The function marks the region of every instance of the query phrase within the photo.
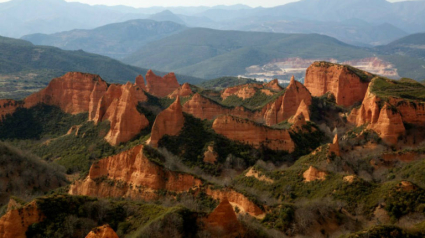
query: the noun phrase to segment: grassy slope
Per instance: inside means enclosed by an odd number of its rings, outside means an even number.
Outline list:
[[[393,80],[378,77],[373,80],[372,88],[372,92],[380,97],[384,98],[388,98],[389,96],[401,98],[410,100],[414,100],[425,101],[425,86],[414,80],[409,79]]]
[[[247,84],[254,83],[259,83],[259,82],[253,79],[245,78],[232,77],[228,76],[230,77],[222,77],[205,81],[197,85],[199,86],[206,89],[219,90],[226,89],[224,88]]]

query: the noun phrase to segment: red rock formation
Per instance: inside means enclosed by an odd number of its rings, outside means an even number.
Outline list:
[[[215,199],[217,199],[221,201],[227,198],[231,205],[235,207],[235,206],[239,208],[239,210],[243,213],[247,213],[254,217],[260,218],[260,219],[265,217],[265,213],[255,204],[242,194],[239,193],[232,190],[214,190],[209,187],[208,187],[205,193]]]
[[[41,222],[45,217],[38,208],[36,202],[34,201],[25,206],[18,209],[10,210],[4,215],[0,218],[0,238],[26,238],[26,232],[29,226],[35,223]]]
[[[145,91],[146,91],[146,88],[145,81],[142,75],[138,75],[136,78],[135,83],[135,85],[140,87],[141,88]]]
[[[263,145],[273,150],[284,150],[289,152],[293,152],[295,148],[295,145],[290,136],[289,132],[286,130],[276,130],[262,126],[251,121],[227,115],[218,117],[213,124],[213,128],[215,132],[224,136],[232,140],[238,141],[252,145],[257,148]]]
[[[311,105],[312,98],[310,93],[304,85],[297,81],[296,82],[293,76],[289,85],[286,89],[284,95],[283,95],[273,102],[268,104],[263,110],[264,117],[267,125],[274,125],[286,120],[295,115],[303,100],[307,108]],[[306,117],[306,115],[303,116]]]
[[[238,237],[242,231],[242,228],[239,222],[231,204],[230,204],[228,199],[225,196],[214,210],[207,218],[206,221],[208,225],[209,230],[215,235],[219,235],[221,237]]]
[[[123,85],[118,85],[116,84],[110,85],[107,91],[103,96],[98,104],[94,118],[89,118],[97,123],[107,120],[110,121],[110,129],[105,138],[111,145],[116,145],[120,143],[128,141],[138,134],[141,130],[150,124],[144,115],[139,113],[136,107],[139,102],[147,101],[147,98],[143,91],[139,86],[135,86],[130,83]]]
[[[381,109],[378,120],[375,124],[371,125],[371,128],[378,133],[383,140],[387,143],[392,144],[396,144],[398,140],[399,136],[404,135],[405,129],[402,119],[401,115],[397,112],[395,112],[391,109],[389,105],[386,105]]]
[[[346,66],[324,62],[315,62],[306,70],[305,85],[313,96],[321,96],[330,91],[335,96],[337,104],[348,107],[353,105],[354,103],[362,101],[367,90],[369,82],[362,81],[361,78]],[[372,76],[371,74],[364,72],[365,75]]]
[[[251,118],[255,117],[253,113],[241,107],[230,109],[231,108],[226,108],[211,100],[200,95],[200,94],[196,93],[191,100],[187,101],[183,106],[183,111],[196,117],[202,119],[206,119],[210,120],[214,119],[219,116],[225,114],[230,114],[240,116],[240,117]]]
[[[310,166],[308,170],[307,170],[303,173],[303,177],[305,182],[309,182],[319,180],[325,180],[326,178],[327,173],[319,170],[315,168],[312,166]]]
[[[13,114],[16,110],[17,108],[22,107],[23,103],[18,101],[7,99],[0,99],[0,121],[2,121],[5,116],[9,114]]]
[[[218,154],[214,151],[214,147],[212,146],[208,146],[208,149],[204,154],[203,162],[213,164],[217,161]]]
[[[424,126],[425,124],[425,102],[416,101],[404,100],[399,98],[395,98],[391,97],[390,99],[389,97],[389,104],[390,104],[396,107],[398,111],[399,111],[403,121],[404,122],[420,126]]]
[[[93,229],[86,237],[87,238],[119,238],[118,236],[112,228],[108,225],[104,225]]]
[[[185,97],[187,97],[193,95],[193,92],[189,84],[187,83],[185,83],[177,89],[169,95],[168,94],[168,98]]]
[[[70,72],[61,77],[53,79],[45,89],[31,95],[25,99],[25,107],[29,108],[41,103],[49,105],[57,106],[67,113],[76,114],[89,111],[92,93],[96,86],[97,90],[106,89],[106,82],[104,81],[97,75],[75,72]],[[99,100],[101,97],[93,97],[94,100]],[[92,102],[94,106],[98,102]]]
[[[88,177],[84,180],[75,182],[70,189],[69,194],[76,195],[83,195],[101,197],[127,197],[135,199],[144,199],[149,200],[154,199],[158,196],[156,191],[160,190],[164,190],[176,192],[180,192],[187,191],[198,188],[202,182],[198,179],[191,175],[170,171],[150,161],[143,153],[144,145],[140,145],[114,156],[103,159],[91,166]],[[107,180],[113,181],[116,186],[108,184]]]
[[[170,105],[167,109],[158,114],[153,125],[150,138],[146,143],[156,148],[158,146],[158,142],[164,135],[168,135],[173,136],[178,135],[183,127],[185,120],[183,115],[182,108],[179,97],[178,96],[174,103]]]
[[[303,114],[302,114],[295,116],[288,121],[293,124],[290,129],[296,132],[301,131],[303,130],[303,126],[306,125],[306,121]]]
[[[338,139],[338,135],[335,135],[334,140],[333,138],[333,143],[329,145],[328,155],[331,155],[332,153],[336,155],[337,156],[341,156],[339,144]]]
[[[275,79],[269,82],[270,83],[264,84],[265,89],[266,88],[271,89],[275,91],[282,91],[283,89],[279,84],[279,83],[278,79]]]
[[[244,100],[253,97],[257,91],[259,89],[263,87],[261,84],[247,84],[243,85],[240,85],[232,87],[227,88],[221,92],[221,98],[224,100],[228,97],[233,95],[243,99]]]
[[[290,119],[289,118],[289,122],[294,124],[295,123],[301,119],[299,118],[303,118],[305,124],[305,121],[310,121],[310,115],[308,106],[305,104],[304,100],[302,100],[297,110],[297,111],[294,116]]]
[[[179,83],[178,83],[174,73],[170,73],[162,77],[155,75],[152,70],[149,70],[146,75],[147,87],[146,85],[147,92],[155,96],[162,97],[164,97],[171,93],[180,87]]]

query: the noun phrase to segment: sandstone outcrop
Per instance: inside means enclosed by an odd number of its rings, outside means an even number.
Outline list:
[[[279,83],[278,79],[275,79],[269,82],[270,83],[264,84],[265,89],[266,88],[271,89],[275,91],[282,91],[283,89],[279,84]]]
[[[228,115],[218,117],[213,124],[213,130],[217,133],[222,135],[232,140],[238,141],[244,143],[249,144],[257,148],[264,146],[272,150],[280,150],[284,151],[293,152],[295,148],[295,144],[291,138],[290,133],[286,130],[280,130],[268,128],[251,121],[244,119]]]
[[[187,97],[193,95],[193,92],[190,85],[188,83],[184,83],[183,85],[178,88],[169,95],[168,94],[168,98],[174,98],[172,99],[179,97]]]
[[[225,199],[227,199],[233,207],[238,207],[241,212],[243,213],[247,213],[252,216],[261,219],[265,217],[265,212],[262,210],[255,204],[242,194],[239,193],[229,189],[221,190],[214,190],[209,187],[208,187],[205,193],[215,199],[217,199],[221,201]]]
[[[240,85],[232,87],[226,88],[221,94],[221,98],[224,100],[228,97],[233,95],[243,99],[244,100],[253,97],[257,91],[259,89],[263,87],[261,84],[247,84],[243,85]]]
[[[169,171],[158,165],[150,161],[143,153],[144,145],[140,145],[114,156],[103,159],[91,166],[89,174],[86,179],[74,183],[70,189],[69,194],[74,195],[82,195],[100,197],[126,197],[134,199],[143,199],[150,200],[154,199],[158,196],[156,192],[159,190],[164,190],[176,192],[183,192],[192,189],[196,189],[203,183],[192,175]]]
[[[253,113],[243,108],[244,107],[228,108],[224,107],[213,101],[196,93],[191,100],[187,101],[183,106],[183,111],[196,117],[202,119],[212,120],[221,115],[228,114],[234,115],[246,118],[252,118],[256,117]]]
[[[179,83],[178,82],[174,73],[169,73],[163,77],[158,76],[154,74],[152,70],[149,70],[146,75],[146,79],[147,83],[146,87],[146,91],[155,96],[160,97],[164,97],[168,95],[180,87]]]
[[[65,113],[76,114],[85,112],[89,112],[91,101],[91,96],[95,88],[98,90],[107,88],[106,82],[104,81],[97,75],[75,72],[70,72],[61,77],[53,79],[46,88],[29,96],[24,100],[26,109],[41,103],[48,105],[56,106],[62,109]],[[92,100],[100,100],[100,97],[93,97]],[[94,105],[98,102],[94,101],[92,102]]]
[[[348,66],[335,64],[324,62],[315,62],[306,70],[305,85],[313,96],[321,96],[329,92],[335,96],[337,104],[348,107],[353,105],[354,103],[362,101],[366,93],[369,82],[369,78],[373,77],[373,75],[369,73],[361,71],[362,74],[364,74],[363,79]]]
[[[26,238],[26,232],[29,226],[35,223],[41,222],[45,217],[38,208],[36,202],[34,201],[25,206],[18,209],[10,210],[4,215],[0,218],[0,238]]]
[[[97,107],[96,112],[90,119],[94,121],[96,124],[102,121],[108,120],[110,123],[110,129],[105,138],[111,145],[116,145],[120,143],[129,141],[135,136],[140,133],[141,130],[150,124],[144,115],[138,112],[137,107],[138,102],[147,101],[147,97],[141,88],[130,83],[123,85],[118,85],[116,84],[110,85],[106,93],[102,97]]]
[[[164,135],[168,135],[173,136],[178,135],[184,125],[185,120],[183,115],[182,108],[179,97],[177,97],[174,103],[170,105],[167,109],[158,114],[153,125],[150,138],[146,143],[156,148],[158,146],[158,142]]]
[[[86,237],[87,238],[119,238],[118,236],[112,228],[108,225],[104,225],[93,229]]]
[[[261,181],[269,183],[274,183],[274,180],[271,179],[265,175],[260,173],[261,172],[256,171],[252,166],[245,175],[247,177],[253,177]]]
[[[141,88],[145,91],[147,90],[146,87],[145,81],[142,75],[138,75],[135,80],[135,85],[140,87]]]
[[[311,105],[312,99],[310,92],[308,91],[306,87],[292,77],[289,85],[286,89],[284,95],[283,95],[273,102],[269,103],[263,110],[262,113],[264,116],[265,121],[267,125],[274,125],[279,123],[288,119],[296,114],[301,103],[304,101],[304,103],[307,108]],[[306,115],[303,116],[306,117]]]
[[[338,135],[335,135],[334,140],[333,138],[333,143],[329,145],[328,155],[330,155],[334,154],[336,156],[341,156],[339,144],[338,139]]]
[[[381,109],[378,120],[375,124],[371,125],[371,128],[380,135],[381,138],[386,142],[390,144],[396,144],[399,137],[405,134],[405,128],[402,119],[401,115],[397,112],[395,112],[391,109],[389,105],[386,105]]]
[[[214,147],[210,145],[211,146],[208,146],[207,150],[204,154],[203,162],[213,164],[217,161],[218,154],[214,151]]]
[[[310,166],[308,170],[307,170],[303,173],[303,177],[305,182],[310,182],[318,180],[325,180],[326,178],[327,173],[323,171],[321,171],[312,166]]]
[[[207,218],[206,221],[208,228],[214,235],[218,235],[221,237],[238,237],[242,231],[242,228],[233,209],[233,208],[228,199],[225,196],[214,210]]]

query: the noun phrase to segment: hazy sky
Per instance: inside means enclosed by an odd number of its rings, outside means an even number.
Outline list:
[[[285,3],[297,1],[298,0],[157,0],[153,1],[147,0],[65,0],[71,2],[79,2],[86,3],[92,5],[124,5],[136,7],[166,6],[208,6],[223,5],[244,4],[253,7],[261,6],[265,7],[269,7],[286,4]],[[387,0],[391,2],[402,1],[404,0]],[[0,0],[0,2],[6,2],[10,0]]]

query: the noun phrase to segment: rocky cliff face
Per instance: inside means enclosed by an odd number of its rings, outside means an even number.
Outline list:
[[[283,95],[273,102],[268,104],[262,111],[265,121],[267,125],[274,125],[279,123],[288,119],[296,114],[298,109],[303,101],[306,107],[311,106],[312,98],[310,93],[304,85],[297,81],[292,77],[289,85],[286,89],[284,95]],[[303,116],[306,117],[306,115]]]
[[[319,180],[325,180],[326,178],[327,173],[323,171],[321,171],[312,166],[310,166],[308,170],[307,170],[303,173],[303,177],[305,182],[309,182]]]
[[[57,106],[67,113],[74,114],[85,112],[89,112],[91,97],[93,91],[95,87],[100,88],[106,88],[106,82],[104,81],[97,75],[75,72],[70,72],[61,77],[53,79],[45,89],[31,95],[24,100],[26,109],[41,103],[49,105]],[[98,97],[93,97],[93,99],[101,99]]]
[[[221,96],[222,99],[224,100],[228,97],[233,95],[243,99],[244,100],[253,97],[257,91],[259,89],[263,87],[261,84],[247,84],[243,85],[240,85],[228,88],[222,91]]]
[[[162,97],[164,97],[171,93],[180,87],[179,83],[178,83],[174,73],[170,73],[162,77],[155,75],[152,70],[149,70],[146,75],[146,79],[147,83],[146,87],[146,91],[155,96]]]
[[[8,211],[7,213],[0,218],[0,238],[26,238],[26,232],[31,224],[40,222],[44,219],[44,215],[39,210],[37,207],[36,202],[31,202],[31,203],[21,208]]]
[[[176,101],[172,104],[165,110],[158,114],[153,125],[150,138],[146,143],[154,147],[157,147],[159,141],[164,135],[168,135],[173,136],[178,135],[183,127],[185,120],[183,115],[182,108],[179,97],[177,97]]]
[[[238,237],[242,231],[242,228],[233,209],[233,208],[228,199],[225,196],[220,203],[208,217],[207,216],[206,222],[208,225],[208,227],[214,235],[218,235],[221,237]]]
[[[123,85],[118,85],[116,84],[110,85],[108,89],[97,105],[96,113],[92,114],[90,120],[92,120],[96,123],[107,120],[110,121],[110,129],[105,138],[111,145],[116,145],[123,142],[126,142],[138,134],[141,130],[150,124],[144,115],[139,113],[136,107],[139,102],[147,101],[147,98],[142,89],[138,86],[133,85],[130,83]]]
[[[214,190],[209,187],[206,191],[206,194],[210,196],[215,199],[222,201],[225,199],[227,199],[233,207],[238,207],[239,209],[242,213],[246,213],[254,217],[261,219],[265,217],[265,212],[262,210],[255,204],[242,194],[239,193],[229,189],[221,190]]]
[[[140,87],[141,88],[145,91],[147,90],[146,87],[145,81],[142,75],[138,75],[136,78],[135,83],[135,85]]]
[[[185,83],[177,89],[169,95],[168,94],[168,98],[186,97],[193,95],[193,92],[190,85],[187,83]]]
[[[224,136],[230,139],[248,144],[249,144],[257,148],[259,148],[262,144],[272,150],[284,150],[289,152],[293,152],[295,148],[295,145],[290,136],[289,132],[286,130],[276,130],[265,127],[248,120],[226,115],[218,117],[213,124],[213,128],[215,132]]]
[[[161,190],[180,192],[198,188],[202,182],[198,179],[191,175],[169,171],[158,165],[150,161],[143,153],[144,145],[139,145],[129,150],[116,155],[101,160],[91,166],[89,174],[87,178],[72,185],[68,194],[75,195],[83,195],[99,197],[127,197],[135,199],[145,199],[150,200],[157,197],[156,191]]]
[[[397,111],[393,111],[388,104],[381,109],[378,120],[375,124],[370,125],[370,128],[377,132],[384,141],[390,144],[396,144],[400,136],[405,134],[405,129],[401,115]]]
[[[366,72],[360,71],[364,78],[363,79],[349,67],[341,65],[323,62],[314,62],[307,70],[305,80],[305,85],[313,96],[321,96],[330,91],[335,96],[337,104],[348,107],[353,105],[354,103],[362,101],[366,93],[369,84],[368,79],[374,76]]]
[[[337,156],[341,156],[340,148],[339,146],[338,135],[335,135],[334,140],[333,138],[333,143],[329,145],[328,155],[332,155],[333,154]]]
[[[213,101],[209,99],[204,97],[197,93],[193,96],[191,100],[187,101],[183,106],[183,111],[196,117],[202,119],[206,119],[211,120],[221,115],[228,114],[235,115],[246,118],[252,118],[257,117],[255,114],[243,108],[244,107],[228,108],[224,107]]]
[[[275,79],[269,82],[270,83],[264,84],[265,89],[266,88],[271,89],[275,91],[282,91],[283,89],[279,84],[279,83],[278,79]]]
[[[86,237],[87,238],[119,238],[118,236],[112,228],[108,225],[104,225],[93,229]]]

